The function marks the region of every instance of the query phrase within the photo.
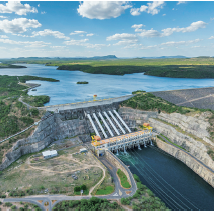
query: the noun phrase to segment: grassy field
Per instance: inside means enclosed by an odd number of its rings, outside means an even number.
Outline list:
[[[108,171],[107,169],[106,171],[106,176],[104,180],[100,186],[97,190],[97,192],[95,188],[96,194],[97,195],[106,195],[110,194],[114,192],[115,186],[113,182],[112,184],[112,178],[109,172]]]
[[[131,186],[128,181],[127,176],[123,173],[125,172],[123,172],[119,169],[118,168],[117,175],[119,176],[120,180],[120,182],[122,186],[123,187],[127,189],[131,187]]]
[[[23,156],[0,174],[0,194],[13,197],[17,197],[36,194],[44,194],[48,193],[52,194],[56,194],[75,195],[74,188],[76,186],[86,185],[88,191],[86,190],[87,194],[90,189],[93,186],[102,178],[103,172],[93,157],[91,153],[83,154],[76,154],[82,146],[78,146],[61,151],[58,152],[59,156],[49,159],[45,160],[42,155],[40,157],[39,155],[43,150],[41,152],[27,155]],[[72,176],[74,173],[78,178],[76,181]]]
[[[145,72],[145,75],[148,75],[164,77],[187,78],[214,78],[214,58],[200,57],[196,58],[177,58],[155,59],[143,59],[139,58],[133,59],[124,59],[102,60],[95,60],[83,59],[85,60],[77,59],[41,59],[37,60],[23,59],[12,59],[14,60],[6,59],[1,62],[8,63],[24,63],[45,64],[48,66],[58,66],[58,70],[71,70],[69,71],[79,70],[85,72],[97,74],[101,74],[120,75]]]

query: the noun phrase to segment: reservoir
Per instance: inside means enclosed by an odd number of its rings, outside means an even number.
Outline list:
[[[55,70],[58,68],[56,67],[34,64],[22,64],[20,65],[27,66],[27,68],[13,69],[0,69],[0,75],[29,75],[43,77],[52,78],[60,80],[60,82],[31,81],[28,81],[34,83],[39,83],[42,85],[36,89],[38,91],[30,91],[28,95],[47,95],[51,97],[50,102],[45,105],[66,104],[64,103],[80,102],[86,100],[92,100],[95,93],[99,99],[117,97],[131,94],[132,92],[137,90],[154,91],[172,90],[193,88],[210,87],[214,87],[214,79],[193,79],[175,78],[157,77],[145,75],[141,73],[127,74],[123,76],[85,73],[80,71],[73,71]],[[79,81],[88,81],[90,84],[75,84]]]
[[[151,91],[157,91],[183,89],[193,88],[214,87],[214,79],[191,79],[156,77],[144,75],[141,73],[129,74],[122,76],[98,74],[91,74],[78,71],[66,71],[56,70],[57,67],[33,64],[22,64],[28,68],[14,69],[0,69],[0,75],[6,75],[17,76],[28,75],[51,78],[60,80],[60,82],[30,81],[28,83],[38,83],[42,86],[37,87],[37,91],[29,91],[29,95],[48,95],[52,99],[45,105],[52,105],[76,102],[87,100],[92,100],[93,95],[97,94],[98,98],[109,98],[122,96],[131,94],[132,91],[140,90]],[[214,210],[214,189],[207,183],[184,164],[178,160],[155,147],[148,147],[141,150],[135,149],[129,150],[127,156],[120,152],[119,158],[127,165],[129,165],[131,172],[138,175],[143,183],[147,186],[159,197],[163,200],[170,209],[175,210]],[[75,84],[79,81],[88,81],[90,84]]]

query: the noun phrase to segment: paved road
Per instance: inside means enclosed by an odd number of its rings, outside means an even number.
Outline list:
[[[17,100],[19,101],[25,105],[28,107],[26,108],[33,108],[33,107],[23,101],[22,100],[22,96]]]
[[[51,211],[54,206],[58,203],[64,200],[74,200],[89,199],[93,196],[76,196],[56,195],[32,195],[34,196],[29,196],[22,198],[7,198],[3,199],[3,202],[20,202],[20,201],[33,203],[38,205],[44,211]],[[116,174],[117,170],[117,168],[109,162],[106,158],[102,157],[103,158],[99,158],[99,159],[106,167],[109,171],[111,175],[113,178],[115,185],[115,189],[114,193],[110,194],[111,195],[95,196],[99,198],[114,199],[120,199],[123,197],[127,197],[131,196],[136,192],[137,188],[135,181],[133,177],[130,173],[131,173],[129,169],[127,169],[128,172],[131,178],[132,187],[129,189],[125,189],[121,187],[119,180]],[[45,201],[46,202],[50,203],[49,204],[48,206],[44,206]],[[131,191],[131,193],[126,195],[126,191]],[[38,202],[42,200],[42,203]]]

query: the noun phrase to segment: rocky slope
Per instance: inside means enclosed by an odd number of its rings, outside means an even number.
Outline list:
[[[67,137],[71,137],[79,135],[79,137],[82,141],[86,141],[90,140],[90,136],[88,131],[86,127],[86,121],[78,119],[66,120],[62,121],[60,114],[52,114],[48,111],[43,117],[39,125],[29,137],[24,139],[18,140],[14,145],[8,152],[0,165],[0,171],[6,168],[20,157],[23,155],[31,153],[40,151],[49,145],[54,141],[59,139],[63,139]]]
[[[210,156],[207,153],[210,147],[214,148],[214,143],[209,139],[210,135],[207,129],[211,126],[208,121],[208,119],[210,112],[206,112],[192,116],[182,115],[178,113],[170,113],[172,114],[162,113],[158,114],[157,112],[147,111],[143,111],[125,107],[121,107],[119,110],[125,120],[129,120],[131,122],[137,127],[145,122],[149,122],[153,128],[167,137],[173,142],[181,146],[185,149],[195,157],[209,167],[214,170],[214,162]],[[181,131],[178,131],[178,127]]]

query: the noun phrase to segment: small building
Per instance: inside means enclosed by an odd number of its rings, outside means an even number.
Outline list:
[[[50,151],[49,149],[48,151],[42,152],[44,158],[46,159],[57,156],[58,154],[56,150],[52,150]]]
[[[87,149],[86,148],[82,148],[81,150],[80,148],[80,153],[86,153],[87,151]]]

